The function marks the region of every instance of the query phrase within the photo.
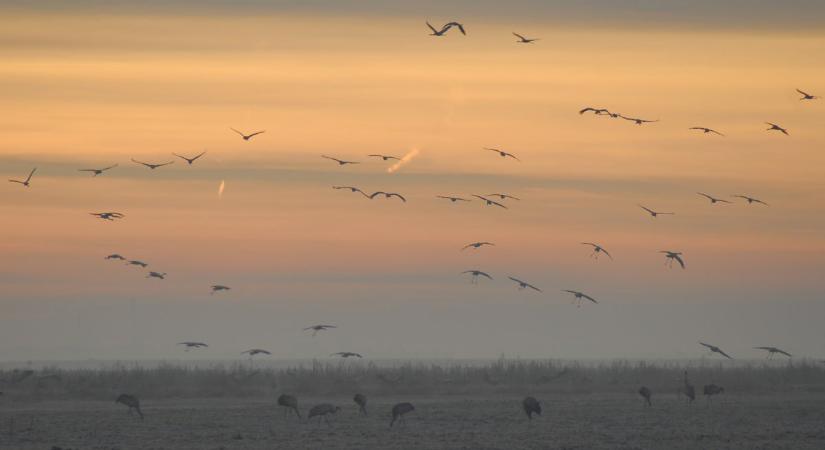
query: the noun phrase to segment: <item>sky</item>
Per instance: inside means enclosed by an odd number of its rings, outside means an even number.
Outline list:
[[[795,88],[825,96],[825,34],[817,26],[825,17],[822,2],[690,2],[663,1],[507,2],[195,2],[3,2],[0,35],[0,176],[21,179],[37,166],[30,188],[11,182],[0,188],[0,360],[180,358],[180,340],[199,340],[211,344],[196,357],[233,358],[250,347],[267,348],[278,358],[324,358],[336,351],[356,351],[373,358],[694,358],[706,355],[697,341],[713,342],[740,359],[763,357],[751,347],[772,344],[800,356],[823,357],[825,206],[825,101],[800,101]],[[473,202],[453,204],[434,196],[498,193],[514,194],[506,210]],[[640,126],[627,121],[577,113],[587,105],[658,121]],[[402,193],[407,203],[333,190],[333,184]],[[464,23],[468,35],[429,36],[425,21],[438,25],[454,20]],[[414,155],[395,172],[369,154]],[[576,307],[562,289],[582,290],[601,302]],[[668,268],[660,250],[682,251],[687,269]],[[149,263],[146,270],[103,259],[112,252]],[[601,243],[615,258],[592,259],[582,241]],[[328,322],[340,327],[311,339],[301,328]],[[483,269],[495,278],[473,285],[462,270]],[[89,212],[122,211],[126,218],[106,223]],[[528,281],[544,292],[519,291],[508,275]],[[176,163],[151,171],[129,159]],[[267,132],[245,142],[229,128]],[[119,164],[98,178],[77,170]],[[503,148],[521,159],[503,159],[483,147]],[[769,203],[748,205],[731,194],[748,194]],[[321,154],[362,162],[341,168]],[[495,247],[460,251],[474,241],[494,241]],[[676,214],[651,218],[637,204]],[[208,152],[191,166],[171,153],[193,155]],[[530,45],[517,44],[512,32],[541,39]],[[765,121],[783,125],[790,135],[766,131]],[[697,191],[732,201],[711,206]],[[692,126],[712,127],[725,137],[688,130]],[[166,280],[146,279],[148,269],[168,273]],[[231,291],[209,295],[212,284],[230,285]]]

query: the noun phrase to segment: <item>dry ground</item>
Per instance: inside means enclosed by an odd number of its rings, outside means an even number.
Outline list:
[[[825,449],[825,393],[764,394],[725,394],[708,407],[703,398],[688,407],[671,392],[655,395],[653,408],[644,407],[641,398],[633,394],[558,394],[541,398],[546,414],[529,424],[520,407],[520,396],[470,396],[382,397],[370,398],[368,417],[359,416],[351,397],[299,398],[303,414],[314,404],[327,400],[343,408],[328,424],[307,423],[284,415],[273,399],[169,399],[144,401],[145,421],[129,415],[121,404],[97,401],[0,402],[0,447],[12,449],[49,449],[54,445],[66,448],[92,449],[175,448],[197,449],[378,448],[454,448],[643,449]],[[411,401],[417,406],[404,425],[388,428],[390,406],[397,401]],[[15,431],[9,433],[12,417]]]

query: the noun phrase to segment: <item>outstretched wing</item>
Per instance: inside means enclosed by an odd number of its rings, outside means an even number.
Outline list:
[[[396,193],[392,193],[388,194],[390,197],[395,196],[402,200],[404,202],[406,202],[406,198],[401,195]]]
[[[428,21],[424,23],[431,29],[433,33],[438,33],[438,29],[437,31]]]
[[[132,162],[134,162],[148,167],[151,166],[147,163],[137,160],[133,159],[135,158],[130,158]]]
[[[672,256],[680,265],[683,269],[685,268],[685,264],[681,257],[677,254]]]
[[[265,130],[261,130],[253,133],[246,136],[246,138],[251,138],[257,135],[265,133]]]
[[[523,41],[527,40],[526,38],[521,35],[517,33],[513,32],[512,34],[514,35]]]
[[[588,295],[584,294],[582,294],[582,298],[583,297],[593,302],[594,303],[598,304],[598,300],[597,302],[595,299]]]
[[[729,359],[734,359],[729,355],[727,354],[722,350],[718,348],[715,350],[722,355],[728,358]]]

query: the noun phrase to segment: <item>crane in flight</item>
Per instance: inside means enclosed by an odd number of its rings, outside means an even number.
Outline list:
[[[397,197],[405,203],[406,203],[406,198],[401,195],[397,193],[385,192],[381,191],[377,191],[367,197],[370,199],[374,199],[376,196],[383,195],[384,195],[386,199],[389,199],[393,197]]]
[[[106,171],[119,166],[117,165],[119,164],[115,164],[104,168],[96,169],[78,169],[78,171],[85,172],[90,172],[92,173],[92,177],[95,177],[102,174]]]
[[[230,287],[223,285],[212,285],[210,295],[212,295],[220,291],[227,291],[231,289]]]
[[[430,35],[439,37],[442,36],[450,29],[454,26],[458,28],[463,35],[467,35],[462,23],[455,22],[455,21],[447,23],[439,30],[437,30],[427,21],[426,23],[432,32]]]
[[[161,167],[175,163],[172,161],[164,163],[155,164],[151,163],[148,163],[136,160],[133,158],[131,158],[131,161],[138,164],[143,165],[147,167],[152,170],[154,170],[160,167]]]
[[[511,276],[507,277],[518,284],[518,289],[521,290],[528,288],[532,289],[538,292],[543,292],[538,288],[528,283],[518,279]]]
[[[517,33],[513,32],[512,34],[518,38],[519,40],[515,42],[525,44],[532,43],[538,40],[540,40],[540,38],[527,38]]]
[[[715,204],[719,202],[723,203],[727,203],[730,204],[731,202],[727,200],[716,198],[712,196],[701,192],[697,192],[697,194],[706,198],[710,201],[711,204]]]
[[[733,197],[745,199],[748,203],[749,204],[757,203],[762,204],[766,206],[770,206],[767,203],[758,199],[744,195],[738,194],[734,195],[731,196]]]
[[[344,166],[348,164],[359,164],[359,162],[343,160],[325,155],[321,155],[322,158],[328,159],[337,162],[340,166]]]
[[[791,354],[776,347],[768,346],[762,346],[760,347],[754,347],[754,349],[758,349],[767,351],[768,353],[768,359],[772,359],[776,353],[777,353],[788,356],[788,357],[792,357],[792,355]]]
[[[266,130],[257,131],[250,134],[246,134],[236,129],[230,127],[230,129],[240,135],[244,141],[248,141],[253,137],[260,134],[265,133]]]
[[[671,268],[674,260],[678,262],[683,269],[685,269],[685,264],[681,256],[683,254],[680,252],[676,252],[665,250],[660,251],[660,253],[664,253],[666,257],[666,265]]]
[[[509,157],[515,159],[516,161],[520,161],[520,159],[513,154],[500,149],[494,148],[486,148],[486,147],[482,149],[484,150],[491,151],[498,153],[502,158],[506,158]]]
[[[521,199],[511,195],[504,193],[495,193],[491,194],[487,194],[487,196],[492,197],[499,197],[500,200],[512,199],[515,200],[520,201]]]
[[[650,209],[642,205],[637,205],[641,208],[646,211],[654,218],[655,218],[660,215],[675,215],[675,213],[673,212],[658,212]]]
[[[209,346],[206,343],[189,341],[185,341],[177,344],[178,345],[184,345],[187,352],[191,349],[196,349],[204,347],[204,348]]]
[[[480,199],[484,201],[486,206],[498,206],[504,209],[508,209],[508,207],[500,203],[480,195],[473,194],[473,196]]]
[[[726,353],[720,348],[716,346],[701,342],[699,342],[700,344],[701,345],[709,349],[711,353],[718,353],[723,356],[729,359],[733,359],[731,356]]]
[[[145,268],[149,265],[147,263],[137,260],[129,260],[126,264],[126,265],[130,265],[139,266],[143,268]]]
[[[314,337],[320,331],[324,331],[328,329],[337,328],[336,326],[330,325],[318,324],[320,325],[315,325],[307,327],[303,329],[305,331],[312,330],[312,336]]]
[[[483,246],[487,245],[491,246],[495,246],[495,244],[490,242],[482,241],[484,242],[474,242],[466,245],[461,249],[462,251],[468,248],[472,248],[477,249]]]
[[[572,301],[578,305],[576,306],[580,308],[582,299],[586,299],[598,305],[598,302],[594,298],[579,291],[571,290],[564,289],[563,292],[567,292],[573,294],[575,299]]]
[[[436,198],[446,199],[453,203],[454,203],[458,201],[467,202],[473,201],[471,200],[459,197],[437,195]]]
[[[766,129],[766,131],[779,131],[785,135],[789,135],[788,131],[782,127],[776,124],[768,122],[765,122],[765,124],[770,125],[770,128]]]
[[[124,261],[127,259],[121,255],[117,254],[112,254],[107,256],[103,259],[110,260],[120,260]]]
[[[103,220],[114,221],[114,220],[123,218],[125,215],[121,213],[115,212],[103,212],[99,213],[88,213]]]
[[[705,127],[691,127],[688,129],[693,130],[701,130],[704,134],[713,133],[723,137],[725,136],[724,134],[717,131],[713,129]]]
[[[622,118],[623,119],[634,122],[637,125],[641,125],[645,123],[650,123],[659,122],[659,119],[655,120],[649,120],[637,118],[633,118],[625,116],[624,116],[620,114],[618,116]]]
[[[146,277],[147,278],[157,278],[163,280],[165,280],[166,273],[162,273],[153,271],[150,271]]]
[[[25,187],[29,187],[31,179],[37,169],[36,167],[31,170],[31,171],[25,180],[23,181],[18,180],[14,179],[10,179],[8,180],[9,182],[18,183],[24,186]]]
[[[175,156],[180,158],[184,160],[189,164],[187,165],[192,165],[195,161],[207,153],[206,151],[203,152],[195,156],[190,158],[173,152],[172,154]]]
[[[488,278],[489,280],[493,280],[493,278],[488,274],[482,271],[478,270],[468,270],[461,273],[464,274],[468,274],[468,273],[472,275],[471,280],[471,284],[478,284],[478,277],[481,276]]]
[[[579,114],[582,115],[587,112],[593,112],[595,116],[596,115],[609,115],[613,116],[608,109],[604,108],[603,108],[586,107],[580,110],[579,109]],[[617,117],[620,114],[616,114]]]
[[[359,188],[352,186],[332,186],[333,189],[337,190],[348,189],[353,193],[357,192],[361,194],[365,197],[369,198],[369,194],[368,196],[364,191]]]
[[[590,255],[591,258],[598,259],[600,253],[605,253],[603,254],[607,255],[612,261],[613,259],[609,252],[602,247],[598,244],[589,242],[581,242],[582,245],[587,245],[592,246],[593,250]]]
[[[243,354],[247,354],[251,357],[260,354],[271,355],[271,352],[268,351],[263,349],[259,349],[255,348],[256,349],[251,349],[240,353]]]
[[[380,158],[384,161],[393,160],[401,160],[401,158],[394,156],[390,155],[376,154],[371,154],[366,156],[371,157],[376,157]]]
[[[358,353],[345,351],[343,352],[332,353],[330,356],[339,356],[342,358],[346,358],[353,357],[362,358],[362,355]]]
[[[800,94],[803,96],[798,100],[810,100],[819,99],[820,97],[805,92],[797,88],[796,91]]]

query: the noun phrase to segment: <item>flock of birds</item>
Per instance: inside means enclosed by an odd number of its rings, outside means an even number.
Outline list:
[[[451,195],[439,195],[435,197],[454,203],[478,200],[485,206],[507,209],[506,201],[522,199],[506,193],[492,193],[487,195],[473,194],[468,198]],[[596,116],[625,120],[639,126],[659,122],[659,118],[655,120],[633,117],[599,107],[585,107],[578,111],[580,115],[591,113]],[[370,200],[380,197],[407,202],[407,198],[400,193],[383,191],[367,192],[355,186],[331,186],[336,190],[344,190],[361,195]],[[340,407],[324,402],[311,408],[307,418],[329,421],[329,416],[340,411]],[[451,21],[438,28],[426,21],[431,36],[442,37],[454,29],[467,36],[466,28],[462,23]],[[398,421],[403,423],[404,415],[415,410],[413,404],[404,402],[392,406],[390,427]],[[291,410],[301,419],[297,398],[291,395],[285,394],[278,397],[277,404],[284,408],[285,415]],[[521,404],[529,420],[542,412],[541,403],[533,397],[526,397]],[[665,256],[665,264],[672,268],[675,262],[684,270],[686,266],[682,252],[670,250],[659,250]],[[138,397],[123,393],[115,401],[123,404],[143,418]],[[581,291],[563,288],[564,293],[571,295],[573,303],[580,307],[584,300],[595,304],[599,303],[595,298]],[[104,257],[108,260],[124,262],[127,266],[148,267],[148,263],[115,253]],[[613,261],[613,255],[600,244],[592,242],[580,242],[591,249],[590,257],[596,259],[603,254]],[[90,212],[89,214],[104,221],[124,220],[125,214],[115,211]],[[471,269],[460,273],[470,276],[472,284],[478,284],[480,277],[493,281],[493,275],[478,269]],[[163,162],[148,162],[131,158],[132,162],[154,171],[160,168],[174,164],[174,160]],[[696,393],[685,372],[681,393],[685,395],[688,402],[693,402]],[[120,165],[114,164],[105,167],[77,169],[97,178]],[[481,150],[492,152],[502,158],[522,162],[514,153],[498,148],[485,147]],[[519,289],[543,292],[539,287],[513,276],[507,276]],[[321,332],[336,328],[333,324],[319,324],[303,328],[314,336]],[[367,397],[359,392],[353,398],[361,414],[367,415]],[[768,359],[778,354],[792,357],[790,353],[773,346],[753,347],[768,352]],[[175,153],[171,154],[191,166],[208,152],[204,151],[191,157]],[[725,137],[726,135],[716,129],[702,126],[691,126],[688,130]],[[482,241],[466,244],[460,250],[478,250],[487,246],[495,246],[493,242]],[[24,180],[11,179],[8,181],[30,188],[36,171],[35,166]],[[209,347],[205,342],[185,341],[177,344],[184,346],[186,351]],[[730,198],[739,198],[750,204],[769,205],[762,200],[743,194],[733,194]],[[708,398],[721,393],[725,390],[714,384],[704,386],[703,392]],[[267,131],[263,130],[248,133],[229,128],[247,142]],[[332,161],[342,167],[361,163],[321,154],[324,159]],[[637,205],[653,218],[676,213],[655,210],[641,204]],[[710,351],[729,359],[734,359],[718,346],[699,342]],[[696,192],[712,204],[733,202],[702,192]],[[241,353],[251,357],[258,355],[272,355],[269,351],[254,347]],[[765,122],[769,127],[765,131],[775,131],[788,136],[789,130],[775,123]],[[644,399],[647,405],[651,405],[652,391],[643,385],[638,392]],[[378,158],[384,161],[401,161],[402,157],[380,154],[369,154],[369,158]],[[344,358],[362,358],[361,353],[342,351],[329,355]],[[513,32],[517,43],[530,44],[539,40]],[[150,270],[145,277],[166,280],[167,273]],[[797,88],[801,101],[815,100],[820,98]],[[210,286],[211,294],[231,290],[229,286],[217,284]]]

